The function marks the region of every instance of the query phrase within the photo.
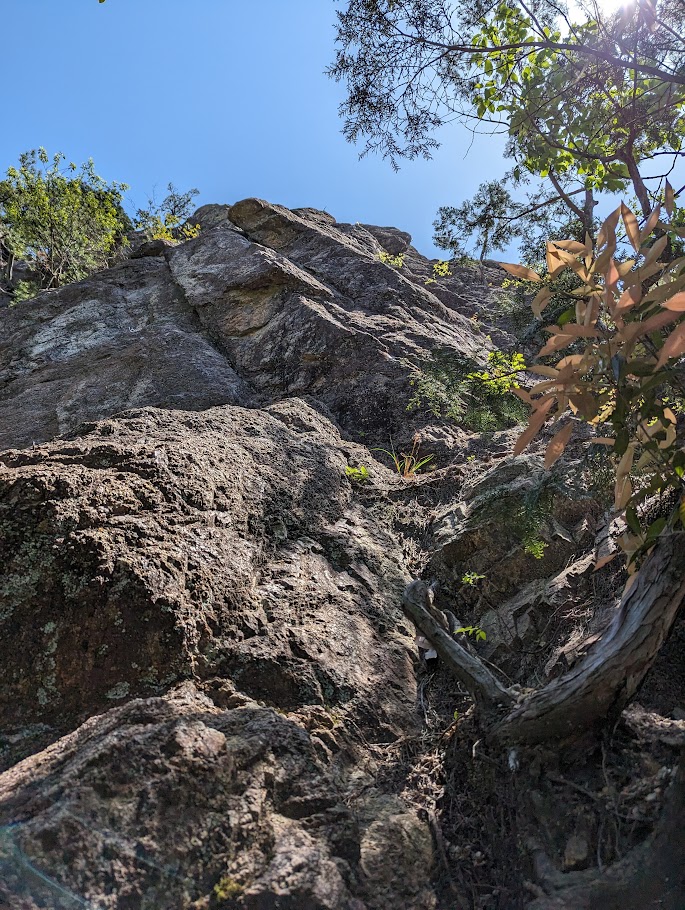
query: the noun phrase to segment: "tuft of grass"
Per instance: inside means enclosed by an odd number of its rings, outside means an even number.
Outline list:
[[[358,467],[348,466],[345,469],[345,474],[351,483],[362,485],[370,480],[370,474],[366,466],[362,465]]]
[[[411,452],[397,454],[394,449],[389,450],[379,447],[374,450],[388,455],[393,461],[397,473],[403,478],[408,479],[421,472],[424,467],[434,459],[434,455],[430,455],[419,457],[420,438],[417,433],[413,439]]]
[[[215,898],[219,901],[223,902],[235,899],[241,895],[244,890],[244,886],[231,877],[227,875],[222,877],[214,887],[213,891]]]

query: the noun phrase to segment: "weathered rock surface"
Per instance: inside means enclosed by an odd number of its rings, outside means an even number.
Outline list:
[[[469,268],[435,281],[432,266],[397,228],[341,224],[317,209],[289,210],[251,198],[232,206],[205,206],[195,214],[201,236],[183,245],[138,244],[116,268],[4,311],[0,355],[0,633],[4,645],[0,716],[0,907],[21,910],[87,907],[114,910],[440,910],[456,907],[514,910],[522,905],[522,882],[474,887],[482,864],[498,873],[499,831],[482,850],[476,848],[496,791],[481,792],[475,747],[452,721],[469,710],[462,692],[447,688],[437,713],[400,602],[408,578],[420,574],[441,583],[436,603],[487,629],[487,641],[471,644],[523,685],[572,662],[584,645],[580,627],[549,632],[591,589],[597,506],[583,489],[578,465],[562,461],[551,475],[537,454],[510,459],[512,432],[481,438],[420,408],[407,413],[413,372],[437,350],[482,360],[492,343],[471,319],[490,293]],[[434,473],[400,479],[377,448],[406,450],[416,432],[421,454],[435,454]],[[593,825],[549,838],[562,868],[570,835],[586,836],[589,859],[598,854]],[[456,793],[444,755],[448,738],[465,763]],[[424,746],[431,710],[442,732]],[[405,257],[401,269],[382,263],[380,252]],[[582,631],[602,631],[600,614],[583,621]],[[477,803],[476,817],[461,816],[462,798]],[[472,587],[461,580],[469,571],[486,578]],[[436,812],[444,796],[448,836]],[[366,482],[347,468],[368,468]],[[508,765],[506,791],[517,783]]]
[[[0,821],[21,821],[0,843],[0,897],[12,907],[59,906],[65,890],[101,908],[139,907],[148,910],[237,906],[259,910],[281,907],[356,910],[393,906],[434,907],[430,878],[433,842],[426,824],[400,800],[356,791],[344,778],[351,757],[343,737],[327,715],[310,729],[252,701],[232,709],[222,709],[188,682],[162,698],[136,700],[93,719],[37,757],[16,765],[0,782]],[[29,872],[38,867],[44,877],[36,884]],[[228,904],[216,898],[222,892],[233,898]]]
[[[3,753],[6,766],[91,717],[82,728],[8,771],[0,790],[0,823],[23,823],[12,831],[12,857],[20,856],[72,893],[103,907],[188,908],[227,876],[240,890],[242,907],[339,907],[434,906],[430,876],[432,843],[429,831],[408,804],[358,784],[373,742],[392,741],[416,726],[412,639],[397,607],[407,575],[399,545],[359,502],[343,468],[363,450],[342,440],[330,422],[304,403],[291,399],[261,411],[225,406],[200,413],[147,409],[94,425],[82,436],[3,455],[0,471],[1,625],[8,647],[0,705]],[[416,851],[416,868],[398,879],[386,861],[396,852]],[[23,885],[23,863],[7,885],[10,904],[24,893],[37,901],[35,888]],[[162,694],[180,680],[193,678],[180,695],[130,702],[134,696]]]
[[[594,528],[589,527],[587,518],[597,509],[591,496],[582,488],[577,465],[565,463],[553,472],[545,470],[543,461],[537,454],[502,458],[489,471],[476,470],[474,479],[462,489],[461,500],[438,509],[433,523],[434,551],[431,568],[451,590],[466,572],[476,573],[486,579],[490,593],[499,600],[511,596],[533,579],[548,579],[563,569],[571,556],[584,547],[589,548],[594,540]],[[478,585],[471,592],[467,585],[462,594],[468,604],[478,599]]]
[[[408,640],[395,632],[398,602],[407,577],[399,547],[360,505],[344,470],[355,444],[344,445],[331,423],[301,402],[290,400],[263,411],[226,407],[195,413],[145,410],[95,425],[87,435],[31,450],[4,453],[0,470],[0,539],[4,560],[0,598],[0,631],[13,645],[5,661],[5,683],[0,694],[0,725],[7,732],[15,721],[54,725],[59,729],[127,697],[161,692],[178,679],[224,676],[249,695],[290,711],[304,704],[334,707],[354,702],[360,724],[372,719],[376,734],[411,712],[412,690]]]
[[[55,292],[43,292],[36,301],[28,301],[12,308],[3,315],[4,330],[0,346],[0,448],[31,445],[75,429],[83,420],[105,418],[124,409],[152,404],[166,408],[199,409],[227,403],[250,403],[249,392],[232,367],[199,331],[199,322],[173,281],[164,258],[146,258],[123,263],[111,270]]]
[[[234,207],[209,206],[198,211],[201,237],[183,245],[137,244],[130,258],[105,273],[5,311],[0,360],[0,627],[7,648],[0,699],[0,745],[6,773],[0,785],[2,896],[13,907],[50,907],[66,900],[114,908],[337,908],[434,907],[432,835],[409,802],[374,785],[374,748],[417,730],[414,637],[399,611],[400,595],[409,575],[401,540],[393,530],[383,492],[365,502],[344,472],[348,464],[367,464],[380,487],[399,483],[354,438],[387,447],[394,432],[410,436],[426,417],[406,418],[411,369],[437,345],[473,355],[482,347],[466,319],[446,308],[423,283],[431,265],[410,250],[416,273],[383,265],[378,252],[409,249],[409,236],[393,229],[341,225],[315,209],[293,212],[250,199]],[[441,428],[437,445],[449,443],[450,429]]]
[[[82,420],[102,419],[127,408],[148,406],[199,410],[219,404],[263,404],[289,396],[315,395],[350,436],[387,445],[392,435],[407,434],[410,365],[427,358],[435,346],[475,356],[485,347],[466,318],[442,305],[419,276],[393,268],[379,261],[380,242],[362,226],[337,225],[331,217],[308,209],[296,213],[255,199],[230,207],[203,207],[197,219],[207,227],[196,240],[126,261],[87,280],[18,305],[4,313],[0,357],[0,448],[39,443],[75,429]],[[388,228],[378,234],[387,243]]]

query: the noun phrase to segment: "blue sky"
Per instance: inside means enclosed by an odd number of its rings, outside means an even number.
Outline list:
[[[80,162],[91,156],[101,176],[130,183],[129,208],[142,205],[155,187],[160,198],[169,180],[182,189],[199,188],[198,202],[234,202],[253,195],[291,207],[310,206],[326,209],[339,220],[394,225],[412,233],[416,247],[428,255],[438,255],[432,245],[432,222],[440,204],[458,203],[473,193],[481,181],[498,177],[506,170],[500,138],[478,137],[467,154],[472,135],[459,126],[448,127],[440,136],[444,143],[431,162],[406,162],[398,175],[378,156],[358,160],[359,150],[344,141],[337,109],[344,89],[323,75],[333,56],[335,0],[116,0],[2,0],[3,47],[0,70],[11,100],[0,135],[0,173],[15,162],[20,152],[40,145]]]

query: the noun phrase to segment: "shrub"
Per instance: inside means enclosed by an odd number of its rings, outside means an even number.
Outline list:
[[[527,410],[520,401],[510,393],[517,385],[517,375],[526,368],[522,355],[492,351],[488,356],[488,361],[485,369],[472,359],[449,352],[435,352],[431,359],[415,369],[410,381],[413,393],[407,407],[410,411],[424,407],[435,417],[451,419],[473,432],[491,432],[516,425],[526,420]]]
[[[60,152],[51,158],[43,147],[22,153],[18,167],[9,168],[4,180],[0,181],[0,233],[4,246],[11,256],[27,260],[36,274],[35,291],[44,288],[55,288],[83,278],[109,265],[116,247],[123,239],[131,224],[122,207],[122,193],[128,188],[123,183],[108,183],[96,174],[92,158],[79,167],[73,163],[65,164],[67,158]],[[24,286],[19,295],[31,296],[30,289]]]
[[[378,257],[382,263],[386,264],[394,268],[402,268],[404,264],[404,254],[399,254],[395,256],[384,250],[378,254]]]
[[[528,426],[517,443],[515,454],[523,450],[551,418],[558,430],[548,445],[545,462],[550,467],[562,454],[578,421],[586,421],[602,434],[590,441],[610,447],[615,475],[614,509],[624,514],[628,530],[619,541],[628,558],[628,572],[633,576],[662,533],[681,533],[685,522],[685,449],[682,444],[682,362],[685,351],[685,264],[682,258],[672,259],[673,250],[685,235],[678,222],[674,192],[667,181],[663,205],[658,203],[641,228],[634,213],[623,203],[603,222],[594,244],[589,235],[584,243],[570,240],[547,243],[549,280],[569,269],[580,279],[581,287],[568,299],[574,319],[547,327],[550,336],[537,357],[549,359],[530,368],[544,379],[529,391],[516,390],[532,411]],[[679,505],[671,514],[654,516],[648,504],[656,497],[667,503],[674,497]],[[552,294],[545,283],[531,304],[538,317],[549,303]],[[616,232],[620,221],[634,255],[627,260],[622,257]],[[542,277],[524,267],[507,264],[506,268],[518,277],[539,283]]]
[[[432,271],[432,277],[430,277],[425,280],[425,284],[428,285],[436,282],[438,279],[443,278],[451,277],[453,274],[449,267],[450,265],[449,261],[443,260],[439,260],[433,264]]]
[[[192,239],[200,233],[200,226],[188,224],[187,220],[192,210],[194,197],[199,194],[199,190],[193,188],[184,193],[180,193],[172,182],[167,187],[168,195],[158,204],[153,197],[149,198],[147,208],[137,210],[135,225],[137,229],[143,231],[147,239],[151,240],[160,239],[170,241],[183,241]]]

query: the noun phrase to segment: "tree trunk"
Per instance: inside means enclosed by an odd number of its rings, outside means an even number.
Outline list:
[[[527,698],[498,725],[495,737],[508,741],[535,743],[563,739],[595,729],[599,730],[610,716],[617,716],[634,694],[653,663],[672,626],[685,595],[685,541],[682,534],[675,533],[661,538],[639,573],[637,580],[625,595],[612,623],[583,659],[567,673]]]
[[[13,275],[13,268],[15,259],[14,255],[8,246],[7,247],[0,237],[0,264],[3,268],[5,281],[9,284],[11,284]]]
[[[503,707],[510,707],[515,699],[478,658],[471,654],[451,637],[435,618],[437,612],[433,606],[428,587],[421,581],[415,581],[406,588],[403,598],[404,611],[414,624],[433,645],[438,655],[454,675],[465,687],[481,710],[487,715],[496,714]]]
[[[584,216],[584,226],[585,230],[589,236],[594,238],[593,222],[594,218],[594,210],[596,203],[594,199],[594,195],[591,189],[585,189],[584,208],[583,207]]]
[[[654,661],[669,632],[685,594],[685,534],[673,533],[661,537],[639,573],[636,581],[624,596],[613,622],[581,661],[563,676],[524,698],[515,690],[506,690],[478,658],[459,646],[434,620],[421,602],[423,583],[412,583],[405,593],[404,605],[406,613],[429,640],[454,674],[468,689],[483,712],[483,722],[489,738],[503,743],[539,744],[578,738],[588,732],[599,732],[609,719],[617,716],[635,692]],[[517,704],[502,718],[502,712],[513,703]]]

